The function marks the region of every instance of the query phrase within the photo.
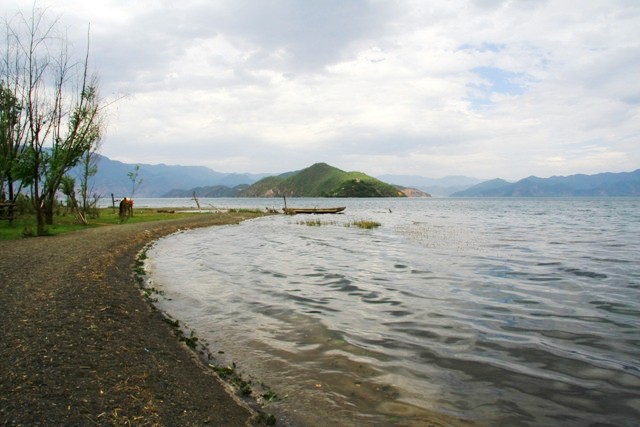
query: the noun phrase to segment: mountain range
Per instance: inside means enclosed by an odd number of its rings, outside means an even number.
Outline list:
[[[98,156],[98,172],[91,180],[92,192],[106,197],[113,193],[116,198],[131,196],[133,183],[128,174],[134,172],[135,167],[139,165],[138,178],[143,180],[135,189],[135,197],[165,197],[171,190],[182,189],[192,189],[196,187],[215,186],[234,187],[240,185],[247,186],[271,174],[227,173],[222,173],[203,166],[183,166],[159,164],[154,165],[148,164],[129,164],[110,159],[104,156]],[[79,168],[71,171],[71,176],[80,177]]]
[[[406,195],[425,196],[423,192],[408,189],[415,189],[438,196],[469,197],[530,197],[545,196],[549,197],[566,196],[640,196],[640,169],[633,172],[607,173],[592,175],[575,175],[563,177],[540,178],[532,176],[516,182],[510,182],[500,179],[486,181],[464,176],[452,176],[436,179],[412,175],[383,175],[376,177],[379,181],[395,186],[395,191],[404,191]],[[139,164],[138,178],[143,180],[135,189],[135,197],[190,197],[194,192],[200,197],[232,197],[251,194],[247,189],[266,177],[284,179],[301,171],[288,172],[283,174],[222,173],[203,166],[182,166],[159,164]],[[107,198],[112,192],[118,198],[125,196],[131,196],[133,183],[128,174],[134,172],[137,165],[125,163],[100,156],[97,175],[91,179],[92,192]],[[71,174],[76,177],[80,176],[79,170],[74,170]]]
[[[437,178],[437,179],[413,175],[389,175],[376,176],[382,181],[404,186],[418,189],[428,193],[434,196],[445,197],[453,193],[464,190],[472,186],[483,182],[483,180],[475,178],[463,176],[447,176],[443,178]]]
[[[500,179],[496,179],[484,182],[462,191],[452,193],[451,197],[547,197],[606,196],[640,196],[640,169],[632,172],[614,173],[603,173],[592,175],[579,174],[568,176],[555,176],[548,178],[540,178],[532,176],[513,183]]]

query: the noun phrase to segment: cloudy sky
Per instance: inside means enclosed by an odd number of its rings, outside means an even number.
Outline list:
[[[60,18],[74,46],[84,47],[88,23],[91,27],[91,62],[100,75],[102,95],[106,100],[126,96],[108,109],[108,129],[101,152],[108,157],[130,163],[158,163],[207,166],[222,172],[282,172],[304,168],[320,160],[345,170],[359,170],[371,175],[408,174],[437,178],[449,175],[513,179],[526,177],[629,171],[640,168],[640,2],[636,0],[439,0],[201,0],[39,0],[37,4]],[[4,17],[32,9],[32,0],[3,0],[0,11]]]

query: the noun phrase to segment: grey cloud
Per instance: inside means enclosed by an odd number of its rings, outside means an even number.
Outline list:
[[[383,168],[420,168],[430,165],[453,168],[505,168],[532,156],[531,146],[549,151],[554,142],[603,140],[613,151],[624,151],[630,159],[636,159],[637,128],[635,117],[640,96],[635,80],[640,61],[637,39],[638,2],[594,0],[576,8],[561,2],[484,0],[443,2],[358,0],[232,0],[168,2],[138,2],[110,0],[114,12],[99,16],[103,2],[55,2],[79,47],[85,42],[87,20],[92,22],[91,51],[107,95],[115,91],[133,95],[120,103],[121,117],[115,117],[104,148],[107,157],[128,157],[131,161],[202,164],[229,171],[284,171],[305,167],[318,160],[353,169],[358,162]],[[495,101],[495,109],[472,110],[465,98],[468,88],[476,89],[478,100]],[[478,86],[482,71],[506,70],[507,87],[498,79],[485,75],[486,86]],[[477,158],[492,159],[482,166]],[[511,173],[524,173],[524,165]],[[27,0],[8,0],[14,5]]]
[[[596,56],[591,64],[584,71],[585,82],[590,89],[601,91],[603,96],[609,97],[613,96],[626,103],[638,105],[638,100],[640,97],[640,87],[636,84],[630,83],[638,78],[638,70],[640,70],[640,45],[612,50],[604,52]]]
[[[392,6],[365,0],[333,0],[318,2],[304,2],[293,0],[278,0],[269,2],[237,1],[229,2],[223,18],[214,21],[224,32],[247,40],[269,53],[281,48],[291,55],[286,65],[298,71],[316,71],[328,64],[344,58],[346,47],[363,38],[375,38],[384,32],[385,26],[393,15]],[[256,57],[256,65],[264,65],[264,56]]]
[[[154,90],[163,85],[162,76],[167,73],[170,62],[179,60],[194,43],[222,35],[238,48],[247,50],[246,60],[234,65],[237,82],[252,78],[247,71],[263,69],[277,70],[291,77],[298,73],[319,72],[327,65],[345,58],[351,45],[363,39],[375,39],[380,36],[393,13],[392,7],[363,0],[335,0],[309,3],[292,0],[278,0],[269,2],[237,1],[206,3],[182,8],[177,6],[145,11],[120,26],[95,30],[92,45],[94,57],[100,58],[99,69],[105,81],[125,92]],[[203,52],[212,65],[223,64],[221,57]],[[220,76],[211,76],[210,82]],[[285,55],[273,55],[282,51]],[[230,83],[227,76],[225,84]]]

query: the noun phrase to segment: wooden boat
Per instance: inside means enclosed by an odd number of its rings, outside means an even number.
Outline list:
[[[333,214],[338,213],[343,211],[347,208],[345,207],[319,208],[288,208],[286,207],[282,210],[287,214],[292,214],[290,215],[299,214]]]

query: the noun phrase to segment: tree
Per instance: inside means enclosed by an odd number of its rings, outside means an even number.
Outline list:
[[[65,175],[61,181],[61,191],[67,198],[66,204],[68,209],[73,212],[77,209],[77,202],[75,196],[75,179],[69,175]]]
[[[88,225],[87,215],[87,211],[82,209],[78,206],[78,202],[76,198],[75,187],[75,179],[70,175],[64,175],[61,181],[61,189],[62,193],[66,196],[67,200],[66,202],[68,210],[75,215],[79,222],[84,225]]]
[[[139,175],[140,165],[136,165],[133,171],[127,173],[127,175],[131,181],[132,183],[132,189],[130,197],[132,199],[136,189],[143,181],[143,179],[142,178],[138,178]]]
[[[25,147],[23,138],[24,134],[24,128],[21,120],[22,108],[17,98],[4,79],[6,77],[3,73],[0,83],[0,200],[8,199],[14,201],[20,190],[21,186],[15,187],[15,176],[13,168],[18,158],[23,152]]]
[[[24,129],[23,142],[19,155],[11,160],[13,164],[10,168],[22,182],[30,187],[32,201],[36,212],[39,236],[46,233],[45,224],[52,224],[56,197],[64,177],[100,140],[103,128],[97,76],[90,74],[88,66],[89,42],[83,59],[73,62],[68,39],[56,32],[58,20],[48,21],[45,12],[34,5],[30,15],[18,14],[13,21],[5,21],[7,39],[3,75],[11,84],[11,91],[21,109],[19,129]]]
[[[80,195],[81,201],[80,210],[86,223],[86,218],[95,207],[101,196],[95,193],[94,192],[92,200],[90,197],[93,190],[90,184],[90,179],[97,174],[99,157],[97,151],[99,148],[99,144],[94,144],[94,146],[89,150],[85,152],[80,161]]]

